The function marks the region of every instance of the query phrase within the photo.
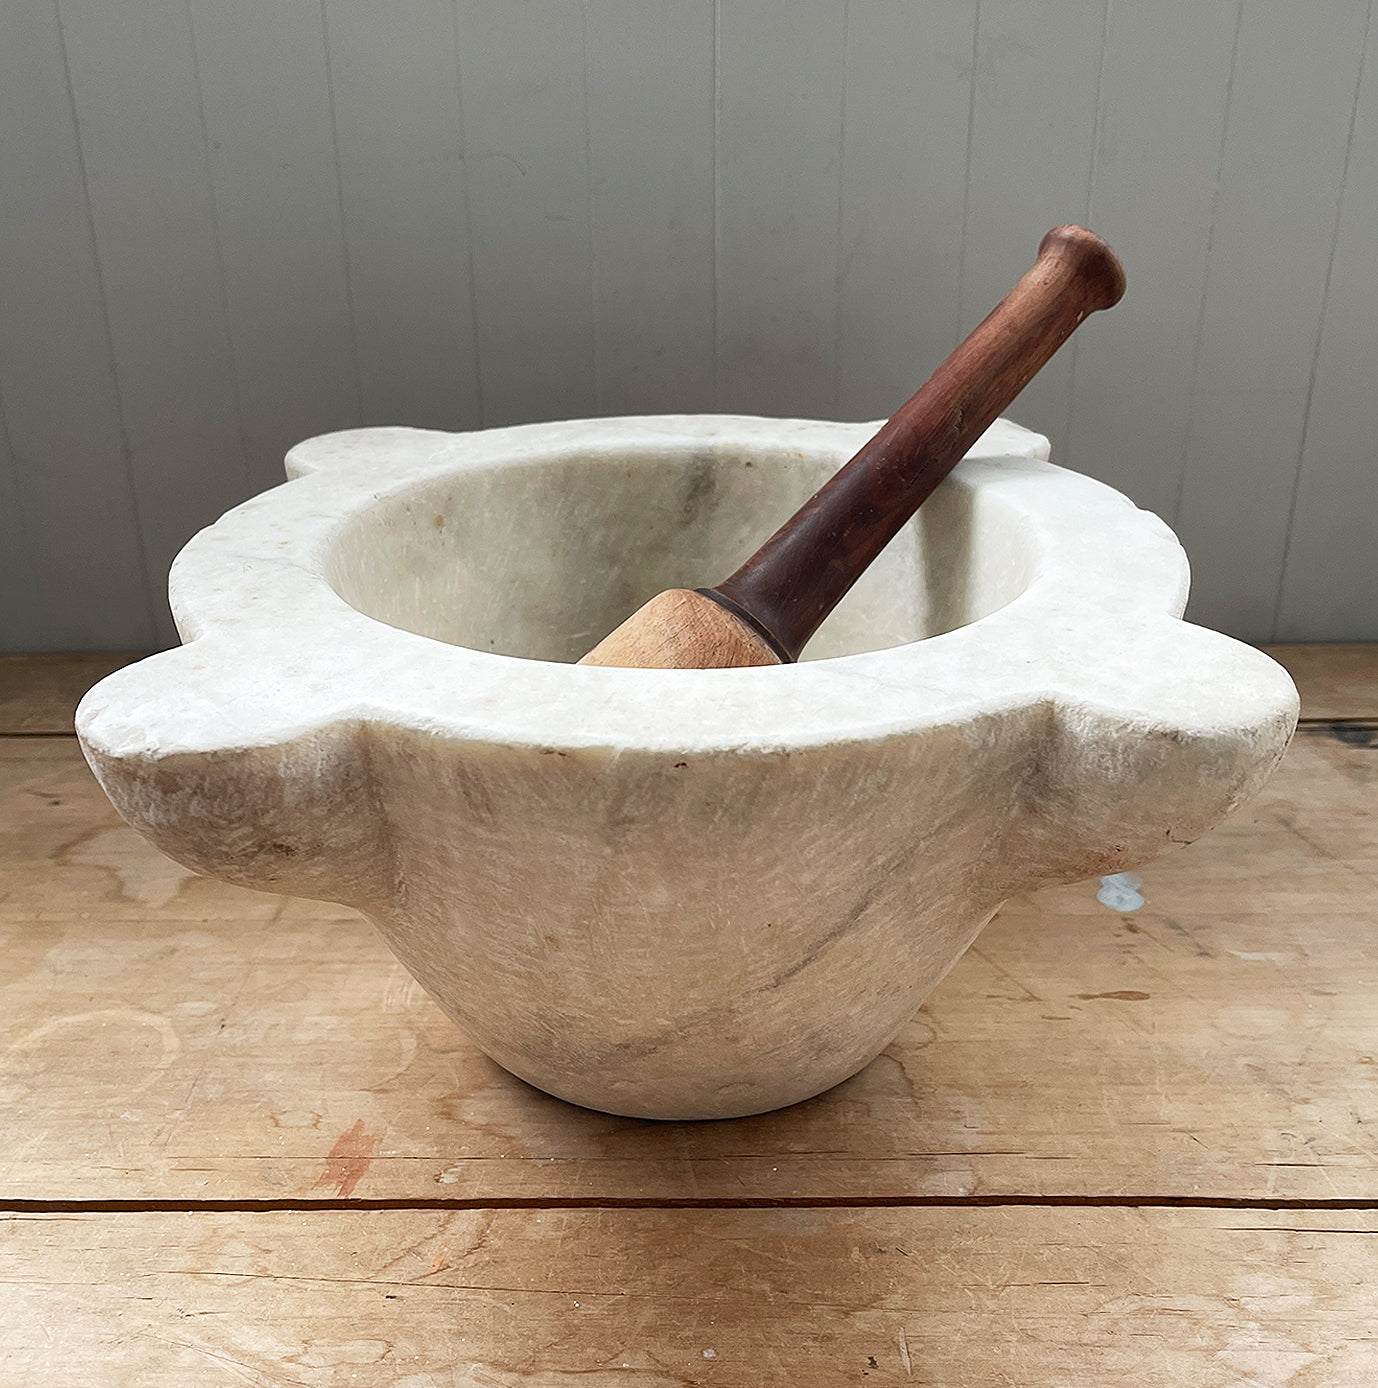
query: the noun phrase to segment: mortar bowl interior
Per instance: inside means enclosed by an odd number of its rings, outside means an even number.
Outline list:
[[[324,567],[327,581],[350,606],[379,622],[440,641],[511,657],[573,663],[647,599],[668,588],[706,586],[723,580],[846,460],[830,448],[648,447],[643,445],[553,452],[499,465],[472,464],[416,479],[350,518],[335,537]],[[803,658],[816,660],[905,645],[974,622],[1011,602],[1029,584],[1033,549],[1014,512],[957,476],[944,482],[877,560],[811,642]]]

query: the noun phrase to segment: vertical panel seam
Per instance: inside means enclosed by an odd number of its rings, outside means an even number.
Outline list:
[[[971,68],[969,88],[965,159],[966,160],[961,223],[958,271],[957,320],[951,339],[955,342],[960,336],[965,316],[968,235],[974,144],[974,137],[979,59],[979,40],[981,17],[981,0],[976,0],[972,29]]]
[[[5,454],[18,466],[19,456],[14,446],[8,415],[8,411],[3,384],[0,382],[0,447],[4,448]],[[21,528],[27,539],[31,537],[28,520],[25,512],[22,493],[15,478],[16,484],[14,500],[14,506],[19,515]]]
[[[8,417],[8,408],[3,387],[0,385],[0,447],[13,466],[11,507],[17,518],[23,551],[18,558],[28,576],[28,581],[35,600],[34,606],[47,609],[46,593],[42,591],[38,578],[38,571],[34,561],[34,535],[30,518],[26,509],[18,475],[19,456],[15,449]],[[56,624],[55,615],[51,610],[47,610],[41,626],[45,632],[51,632]]]
[[[452,14],[455,44],[455,85],[460,127],[459,132],[462,170],[463,210],[468,268],[468,282],[473,333],[475,401],[478,413],[477,428],[482,429],[486,424],[483,384],[481,332],[480,331],[470,185],[471,162],[467,139],[467,128],[461,54],[463,38],[459,12],[460,0],[452,0]]]
[[[588,0],[580,0],[581,36],[581,59],[583,90],[582,110],[585,145],[586,212],[588,245],[591,342],[595,413],[601,415],[606,407],[600,347],[599,281],[596,248],[596,200],[591,130],[590,99],[590,74],[588,56]]]
[[[1210,208],[1200,294],[1190,372],[1189,402],[1171,521],[1174,530],[1179,526],[1186,485],[1193,433],[1197,415],[1197,398],[1201,355],[1205,324],[1211,266],[1215,246],[1218,217],[1233,100],[1233,92],[1244,13],[1244,0],[1238,0],[1222,119],[1220,148]]]
[[[115,400],[121,447],[124,458],[127,489],[135,521],[136,553],[143,578],[146,630],[150,649],[158,644],[155,591],[149,567],[150,563],[123,392],[120,379],[104,273],[90,192],[87,165],[61,9],[61,0],[54,0],[54,10],[68,103],[72,120],[84,207],[100,306],[100,314]]]
[[[1091,141],[1089,153],[1087,188],[1084,212],[1088,224],[1094,215],[1094,196],[1099,164],[1100,139],[1103,127],[1103,99],[1108,37],[1112,11],[1113,0],[1104,0]]]
[[[21,560],[28,571],[36,596],[40,593],[36,568],[33,561],[34,542],[35,538],[30,517],[25,506],[22,489],[19,478],[20,456],[15,447],[3,383],[0,383],[0,447],[13,466],[13,498],[11,504],[13,511],[17,516],[25,550]],[[43,624],[46,630],[52,630],[55,614],[49,611]],[[35,605],[46,606],[46,595],[42,595],[43,600]]]
[[[1094,199],[1099,163],[1099,151],[1103,128],[1103,99],[1108,37],[1113,0],[1104,0],[1101,33],[1101,40],[1089,154],[1087,187],[1084,209],[1085,226],[1091,227],[1094,219]],[[1069,371],[1067,407],[1063,435],[1066,456],[1062,461],[1068,466],[1074,466],[1073,431],[1077,376],[1082,340],[1078,333],[1072,339]]]
[[[839,101],[837,201],[836,213],[834,335],[833,345],[834,363],[834,395],[831,417],[838,418],[842,399],[843,343],[842,313],[844,266],[844,247],[843,243],[844,215],[848,48],[848,32],[850,13],[850,0],[844,0],[841,33],[841,71]]]
[[[720,307],[721,289],[719,271],[719,258],[721,235],[721,162],[720,158],[721,92],[721,0],[713,0],[712,29],[713,108],[712,131],[712,212],[713,228],[712,261],[712,341],[713,360],[712,383],[712,406],[715,412],[720,408],[722,365],[720,325]]]
[[[326,4],[326,0],[320,0],[319,7],[324,68],[331,129],[332,148],[334,156],[342,265],[347,309],[349,317],[358,415],[358,423],[361,427],[366,419],[358,327],[343,187],[343,177]]]
[[[1336,203],[1332,239],[1327,262],[1302,418],[1299,446],[1283,542],[1282,558],[1269,638],[1276,642],[1288,572],[1302,474],[1308,441],[1312,404],[1317,381],[1326,319],[1329,306],[1332,277],[1338,246],[1363,81],[1366,67],[1369,36],[1372,18],[1373,0],[1369,0],[1356,78]]]
[[[185,10],[206,175],[206,187],[211,213],[212,249],[219,283],[224,335],[228,354],[230,383],[240,447],[241,461],[246,496],[252,492],[253,478],[249,458],[250,451],[239,376],[239,359],[231,319],[228,284],[220,222],[220,212],[212,166],[211,149],[192,0],[185,0]]]

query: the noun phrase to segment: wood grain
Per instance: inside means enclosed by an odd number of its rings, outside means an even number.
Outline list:
[[[710,669],[777,665],[782,660],[757,631],[713,598],[693,590],[671,589],[657,595],[626,619],[577,662],[582,665],[662,669]]]
[[[0,1279],[6,1284],[7,1314],[0,1323],[0,1359],[11,1382],[63,1382],[113,1385],[342,1385],[383,1382],[414,1388],[663,1388],[922,1384],[929,1388],[1008,1384],[1087,1388],[1133,1383],[1163,1388],[1370,1388],[1378,1373],[1370,1290],[1378,1276],[1378,1215],[1366,1213],[1079,1209],[358,1212],[11,1216],[0,1225]]]
[[[77,704],[88,689],[111,672],[140,658],[136,653],[116,652],[36,656],[0,655],[0,736],[19,734],[64,734],[73,732],[73,720]]]
[[[1355,720],[1378,717],[1378,644],[1298,644],[1265,646],[1264,650],[1287,669],[1299,689],[1302,719]]]
[[[0,736],[0,1285],[0,1378],[148,1388],[188,1384],[501,1388],[796,1384],[998,1385],[1367,1388],[1378,1379],[1371,1287],[1378,1281],[1378,1067],[1370,1004],[1378,985],[1373,789],[1378,782],[1378,687],[1361,652],[1278,652],[1299,675],[1308,706],[1341,709],[1342,721],[1306,723],[1264,797],[1204,840],[1144,870],[1141,909],[1110,911],[1085,883],[1010,902],[882,1059],[836,1091],[783,1113],[729,1123],[657,1125],[576,1110],[514,1081],[469,1046],[353,913],[200,880],[153,852],[115,818],[68,736]],[[76,682],[71,668],[10,700],[39,723],[67,716]]]
[[[1145,907],[1123,915],[1098,903],[1094,881],[1011,901],[887,1052],[862,1074],[824,1097],[783,1113],[722,1124],[649,1124],[576,1110],[516,1082],[478,1053],[423,995],[360,918],[339,908],[242,891],[189,874],[149,848],[114,816],[69,738],[0,739],[0,1035],[8,1141],[0,1151],[0,1192],[33,1199],[339,1199],[330,1153],[377,1139],[352,1189],[357,1198],[866,1199],[1024,1195],[1369,1200],[1378,1188],[1378,1063],[1370,1002],[1378,988],[1378,921],[1373,903],[1378,832],[1372,812],[1378,749],[1347,725],[1305,727],[1261,800],[1202,841],[1144,870]]]

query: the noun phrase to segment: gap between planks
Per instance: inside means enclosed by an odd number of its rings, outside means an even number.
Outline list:
[[[964,1196],[616,1198],[612,1197],[407,1198],[357,1199],[352,1198],[197,1200],[60,1200],[16,1199],[0,1201],[0,1215],[183,1213],[302,1213],[322,1211],[383,1211],[448,1212],[595,1210],[797,1210],[1027,1208],[1113,1209],[1175,1209],[1378,1213],[1378,1199],[1242,1197],[1146,1195],[1100,1196],[1006,1194]]]

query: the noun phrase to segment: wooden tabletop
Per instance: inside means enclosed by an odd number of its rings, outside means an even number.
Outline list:
[[[1378,647],[1278,647],[1303,690],[1303,724],[1277,776],[1259,799],[1199,843],[1144,868],[1139,909],[1102,905],[1093,881],[1011,900],[893,1045],[862,1074],[819,1099],[773,1115],[724,1123],[658,1124],[579,1111],[521,1084],[487,1060],[443,1017],[358,916],[340,907],[253,893],[196,877],[150,849],[118,820],[87,771],[69,727],[76,696],[120,657],[0,657],[0,1283],[0,1383],[568,1388],[871,1384],[1083,1388],[1102,1384],[1374,1388],[1378,1368]]]

